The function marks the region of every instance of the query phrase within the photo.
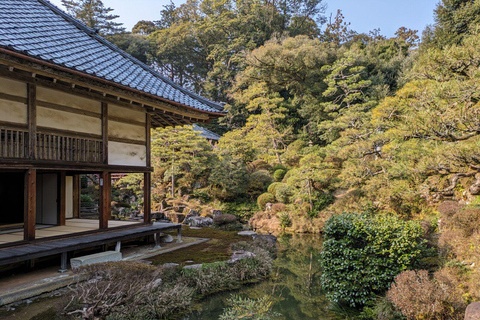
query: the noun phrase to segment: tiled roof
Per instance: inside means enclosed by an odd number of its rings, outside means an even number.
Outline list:
[[[218,141],[221,137],[221,136],[205,128],[199,126],[195,124],[193,124],[193,130],[194,130],[201,133],[199,134],[206,139]]]
[[[0,46],[35,58],[110,81],[149,94],[199,110],[216,113],[221,112],[222,108],[220,104],[208,100],[177,85],[154,70],[116,47],[101,37],[92,29],[87,27],[77,20],[68,15],[50,3],[46,0],[0,0]]]

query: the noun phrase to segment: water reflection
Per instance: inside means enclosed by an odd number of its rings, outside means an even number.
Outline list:
[[[258,299],[269,295],[273,303],[273,311],[281,314],[278,320],[311,320],[334,319],[333,315],[326,310],[327,301],[322,294],[319,279],[320,272],[319,255],[322,245],[322,239],[317,235],[287,235],[278,239],[278,253],[275,262],[275,270],[271,278],[258,284],[247,286],[237,291],[218,294],[207,298],[197,305],[192,312],[181,319],[186,320],[203,320],[218,319],[226,306],[226,301],[233,293],[252,299]]]

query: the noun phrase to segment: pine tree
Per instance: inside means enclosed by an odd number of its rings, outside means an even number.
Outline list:
[[[101,0],[62,0],[62,4],[70,15],[84,23],[89,27],[98,30],[101,35],[113,34],[125,31],[125,28],[121,27],[122,23],[115,22],[113,21],[119,17],[118,15],[110,14],[113,10],[112,8],[106,8]]]

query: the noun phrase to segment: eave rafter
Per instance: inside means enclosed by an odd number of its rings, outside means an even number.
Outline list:
[[[35,83],[74,94],[85,96],[109,103],[127,105],[138,110],[142,110],[146,109],[152,116],[152,127],[180,125],[209,122],[209,118],[216,118],[224,115],[221,113],[211,113],[192,110],[192,108],[183,106],[153,98],[148,95],[137,93],[110,85],[89,77],[84,77],[51,67],[34,62],[20,59],[19,57],[9,55],[5,53],[5,49],[0,48],[0,75],[7,75],[17,77],[26,82]]]

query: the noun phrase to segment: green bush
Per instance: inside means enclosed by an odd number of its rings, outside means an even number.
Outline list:
[[[211,197],[206,191],[202,190],[195,190],[192,195],[193,198],[199,199],[206,203],[207,202],[211,200]]]
[[[284,203],[288,203],[290,202],[290,198],[293,196],[294,192],[293,193],[293,188],[286,184],[282,184],[276,188],[276,192],[275,197],[278,201]]]
[[[91,206],[95,205],[95,203],[93,199],[88,195],[84,194],[81,194],[81,202],[82,206]]]
[[[261,193],[266,191],[268,186],[272,183],[272,178],[270,174],[267,170],[261,170],[253,172],[250,176],[250,183],[248,187],[247,193],[252,194],[261,194]]]
[[[278,215],[280,223],[280,227],[281,226],[283,230],[287,227],[289,227],[293,224],[292,223],[291,219],[288,213],[284,212],[280,212]]]
[[[257,203],[260,210],[265,210],[265,206],[267,203],[271,203],[275,202],[275,198],[272,194],[267,192],[260,195],[257,200]]]
[[[273,195],[277,194],[276,193],[277,188],[283,184],[280,182],[275,182],[271,183],[268,187],[267,192],[272,194]]]
[[[279,169],[277,170],[273,173],[273,177],[275,181],[279,182],[280,180],[281,182],[284,177],[287,171],[283,169]]]
[[[324,229],[325,240],[321,258],[323,273],[321,277],[322,286],[326,293],[327,298],[333,302],[347,304],[352,307],[360,307],[386,291],[397,275],[404,271],[418,266],[421,258],[427,255],[426,241],[422,239],[422,229],[417,223],[404,221],[392,216],[382,216],[372,217],[350,213],[330,217]]]

